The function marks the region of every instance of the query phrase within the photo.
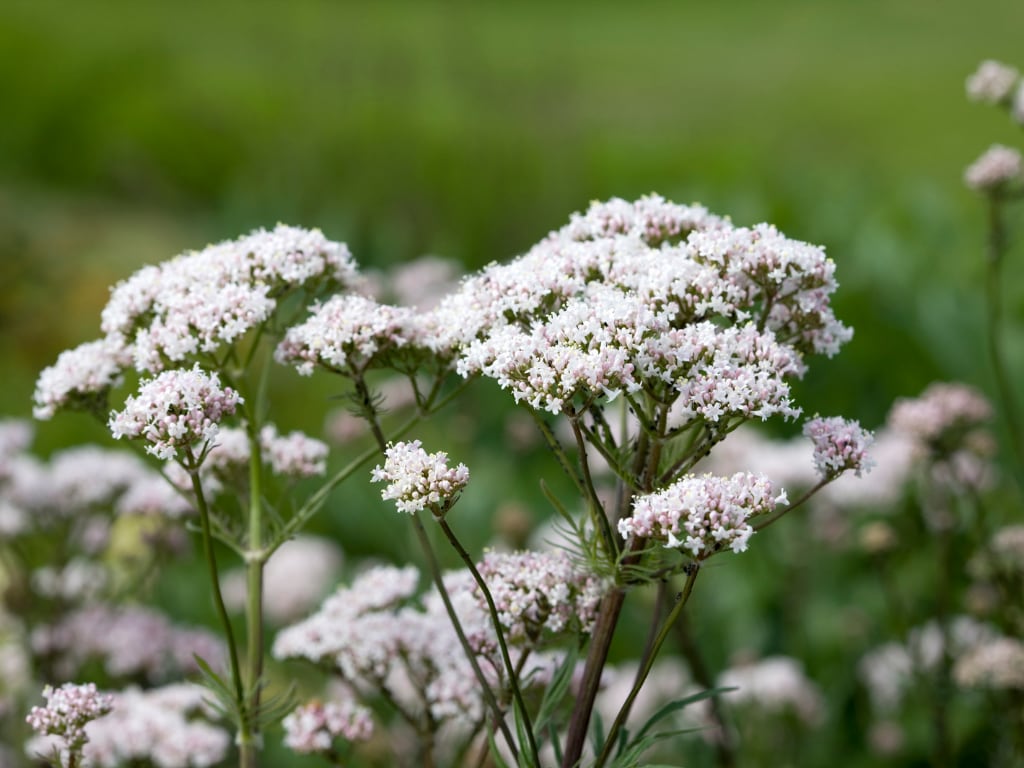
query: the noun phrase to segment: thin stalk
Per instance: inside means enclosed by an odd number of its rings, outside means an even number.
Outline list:
[[[530,751],[535,767],[540,765],[539,754],[530,717],[524,702],[518,682],[516,669],[511,660],[497,609],[490,591],[472,559],[443,517],[437,517],[442,530],[469,570],[486,601],[498,641],[500,650],[515,704],[520,713],[528,739]]]
[[[579,691],[570,718],[561,768],[574,768],[580,760],[591,715],[612,640],[625,599],[625,592],[621,589],[614,589],[603,598],[591,635],[590,644]],[[632,478],[638,478],[646,463],[650,445],[648,432],[642,430],[637,438],[637,444],[632,470]],[[631,482],[620,489],[614,524],[624,516],[629,507],[635,491],[635,483]],[[638,560],[643,543],[638,539],[633,539],[629,553],[623,557],[620,567],[628,567]]]
[[[594,485],[590,469],[586,445],[579,425],[574,417],[568,417],[576,441],[582,480],[592,517],[600,529],[605,548],[606,555],[612,563],[618,556],[619,551],[617,542]]]
[[[586,734],[595,699],[600,683],[601,676],[625,597],[625,592],[621,589],[615,589],[603,599],[599,611],[591,636],[590,646],[579,691],[571,716],[567,733],[562,763],[562,768],[574,768],[578,765],[586,738]]]
[[[1007,235],[1005,222],[1002,215],[1002,200],[992,195],[989,199],[988,218],[986,293],[987,345],[999,395],[1002,402],[1011,448],[1017,463],[1016,480],[1024,485],[1024,447],[1020,420],[1013,388],[1005,360],[1002,339],[1003,313],[1002,308],[1002,265],[1007,246]]]
[[[420,544],[428,563],[434,583],[441,596],[450,620],[477,678],[488,704],[492,708],[510,748],[518,761],[518,752],[515,746],[515,742],[504,721],[503,713],[488,684],[474,652],[465,635],[458,617],[451,603],[440,568],[426,532],[418,515],[413,515],[414,525]],[[378,422],[377,415],[363,379],[357,378],[357,387],[367,411],[365,415],[376,441],[379,452],[384,453],[387,448],[387,441]],[[498,637],[502,644],[502,650],[508,658],[499,628]],[[511,673],[512,668],[509,663],[508,668]]]
[[[700,570],[700,563],[694,563],[687,572],[687,579],[673,609],[665,621],[654,642],[651,652],[644,661],[632,688],[607,735],[602,750],[593,768],[602,768],[610,756],[619,732],[623,726],[633,703],[640,691],[648,676],[660,649],[691,595],[696,577]]]
[[[239,741],[241,745],[251,741],[251,737],[244,695],[244,687],[236,642],[228,613],[220,590],[218,570],[212,547],[212,537],[210,532],[209,511],[200,480],[198,466],[185,467],[189,472],[200,517],[204,554],[213,591],[215,607],[227,641],[232,682],[235,689],[236,702],[240,709],[239,716]]]
[[[952,559],[953,530],[945,525],[938,533],[937,618],[942,638],[942,651],[937,670],[934,695],[930,697],[931,701],[934,738],[933,767],[938,768],[946,768],[953,764],[952,734],[950,732],[948,701],[953,695],[950,616]]]
[[[690,629],[690,614],[684,614],[675,626],[676,633],[680,648],[695,682],[704,689],[714,688],[714,681],[698,645]],[[709,699],[711,717],[718,732],[715,741],[716,764],[724,768],[733,768],[737,764],[736,749],[733,733],[724,711],[723,700],[718,694]]]
[[[447,589],[444,584],[441,570],[422,522],[418,514],[413,516],[414,528],[425,556],[434,583],[439,592],[447,613],[484,696],[485,701],[493,712],[495,723],[502,733],[513,756],[513,761],[518,763],[518,752],[515,741],[505,722],[503,713],[479,664],[477,655],[471,647],[452,604]]]
[[[835,478],[826,477],[808,491],[795,502],[777,510],[769,516],[752,526],[755,532],[759,532],[775,522],[783,516],[802,505],[806,502],[823,487],[831,482]]]
[[[249,499],[247,552],[245,560],[247,588],[246,594],[247,678],[251,699],[247,707],[253,722],[252,744],[248,745],[243,741],[240,745],[244,756],[249,746],[248,762],[243,756],[243,766],[253,766],[257,765],[257,752],[260,747],[259,721],[256,717],[260,706],[264,650],[263,643],[263,570],[267,555],[262,552],[263,541],[262,476],[262,455],[257,425],[250,419],[248,425],[250,450],[249,473]]]

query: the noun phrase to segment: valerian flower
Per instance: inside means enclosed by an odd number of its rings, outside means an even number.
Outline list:
[[[853,471],[858,477],[871,468],[872,464],[867,452],[873,441],[871,433],[863,429],[857,422],[839,417],[822,418],[817,417],[804,424],[803,434],[811,439],[814,449],[813,459],[815,467],[821,476],[826,479],[832,479],[847,471]]]
[[[86,725],[111,711],[113,704],[113,697],[98,692],[94,683],[80,684],[66,683],[56,689],[49,685],[44,687],[43,695],[47,702],[44,707],[34,706],[25,720],[40,735],[57,736],[60,742],[58,746],[73,753],[79,753],[89,740],[85,730]]]
[[[197,445],[201,449],[216,439],[219,426],[224,417],[234,413],[237,405],[242,402],[241,396],[229,387],[221,387],[218,375],[204,373],[197,364],[192,370],[168,370],[151,379],[141,381],[138,395],[128,397],[122,411],[112,413],[108,424],[114,437],[141,438],[148,442],[146,451],[162,459],[177,459],[182,451],[187,457]]]
[[[754,529],[748,521],[751,516],[773,512],[776,505],[787,501],[785,492],[776,491],[767,477],[740,472],[730,477],[719,477],[708,474],[701,476],[687,476],[659,492],[639,497],[634,504],[633,514],[619,521],[618,528],[623,538],[640,537],[655,539],[667,548],[680,548],[687,551],[696,559],[702,559],[726,547],[737,553],[745,551]]]
[[[386,459],[383,466],[378,465],[371,473],[372,482],[388,482],[381,495],[384,500],[394,500],[399,511],[412,514],[429,507],[435,514],[443,514],[469,481],[469,469],[461,463],[455,467],[448,467],[446,452],[426,453],[418,439],[410,442],[399,442],[388,447],[385,453]]]

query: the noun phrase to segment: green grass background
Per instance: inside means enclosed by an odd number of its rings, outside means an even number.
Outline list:
[[[837,314],[856,329],[855,338],[836,359],[814,361],[798,395],[807,412],[842,413],[876,427],[895,396],[917,394],[933,379],[962,379],[992,390],[982,339],[983,205],[961,185],[962,169],[994,141],[1021,145],[1022,132],[997,110],[966,102],[963,81],[985,57],[1024,66],[1024,3],[992,0],[652,2],[257,2],[245,3],[35,2],[8,0],[0,6],[0,350],[4,373],[0,412],[27,416],[35,375],[64,348],[95,337],[109,286],[142,265],[279,221],[322,228],[328,236],[348,242],[360,263],[386,268],[430,252],[454,258],[473,268],[520,253],[594,199],[658,192],[679,202],[699,201],[743,224],[769,220],[793,237],[823,244],[838,264]],[[523,476],[550,471],[521,456],[520,474],[506,471],[500,418],[487,408],[496,392],[482,385],[471,392],[486,416],[433,428],[435,444],[473,452],[491,491],[459,506],[477,546],[487,539],[494,498],[521,493]],[[274,391],[282,425],[318,430],[334,382],[302,383],[283,371]],[[720,618],[766,597],[751,585],[778,567],[783,546],[726,577],[723,602],[710,595],[696,607]],[[357,552],[406,553],[391,523],[345,520],[321,524]],[[101,433],[84,419],[68,415],[39,427],[43,451]],[[1019,247],[1006,268],[1005,290],[1011,319],[1023,314]],[[733,628],[736,638],[751,629],[769,648],[787,628],[777,622]],[[842,687],[854,685],[838,651],[817,659]],[[804,644],[837,636],[829,603]],[[1014,330],[1009,337],[1012,369],[1024,372],[1024,339]],[[345,497],[350,504],[372,504],[370,491],[358,488]],[[191,600],[170,590],[164,600],[187,613]]]

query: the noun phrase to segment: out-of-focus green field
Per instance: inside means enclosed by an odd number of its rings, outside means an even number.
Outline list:
[[[514,3],[339,3],[175,4],[14,2],[0,7],[0,317],[7,374],[0,404],[7,412],[25,412],[34,372],[69,344],[94,337],[107,286],[140,265],[278,221],[322,227],[329,236],[347,241],[362,264],[391,265],[431,251],[477,266],[519,253],[592,199],[657,192],[682,202],[698,200],[742,223],[771,220],[790,235],[825,244],[839,265],[838,311],[857,328],[857,340],[808,382],[810,403],[878,420],[893,395],[915,392],[933,376],[985,379],[985,366],[976,341],[980,312],[972,290],[979,276],[982,207],[961,186],[961,169],[993,141],[1012,141],[1017,133],[1001,113],[965,101],[962,82],[982,58],[1020,59],[1024,4],[1005,2],[944,2]]]
[[[1019,145],[1022,133],[999,111],[966,102],[963,81],[985,57],[1024,67],[1024,3],[992,0],[666,3],[270,2],[213,4],[7,1],[0,6],[0,354],[4,375],[0,413],[27,416],[35,375],[63,349],[99,335],[99,316],[109,286],[142,265],[280,221],[322,228],[329,237],[347,242],[360,263],[385,268],[431,252],[473,267],[519,254],[592,200],[657,192],[679,202],[699,201],[745,225],[768,220],[793,237],[823,244],[839,265],[835,312],[857,332],[835,360],[814,360],[797,397],[808,413],[841,413],[877,427],[895,396],[917,394],[933,379],[960,379],[993,390],[982,339],[983,204],[962,187],[962,169],[994,141]],[[772,568],[814,580],[785,559],[784,545],[730,575],[720,570],[721,602],[713,589],[698,597],[697,609],[718,618],[759,600]],[[788,646],[818,647],[846,631],[830,623],[829,606],[810,605],[824,618],[805,630],[787,627],[781,613],[772,625],[736,624],[728,641],[754,634],[768,646],[789,632]],[[275,406],[280,424],[317,431],[332,385],[314,382],[315,395],[288,399],[297,377],[282,370]],[[523,479],[486,459],[500,455],[501,419],[493,423],[466,425],[470,437],[436,435],[459,446],[481,437],[495,452],[479,452],[474,470],[499,495]],[[102,433],[83,418],[64,416],[39,428],[43,451]],[[331,528],[356,552],[393,541],[393,532],[351,520]],[[1024,311],[1020,247],[1006,269],[1007,312],[1018,321]],[[811,749],[808,764],[830,765],[828,752],[857,742],[852,728]],[[483,525],[473,544],[486,540],[490,500],[468,497],[459,512]],[[838,654],[817,658],[841,688],[856,685]],[[1008,339],[1012,367],[1024,373],[1024,339],[1015,331]],[[179,592],[164,599],[187,612],[191,599]],[[361,486],[348,499],[363,504],[374,492]],[[481,385],[470,395],[483,401],[494,393]],[[839,595],[847,574],[833,573]]]

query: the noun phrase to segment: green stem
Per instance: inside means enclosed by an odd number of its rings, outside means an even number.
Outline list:
[[[452,625],[479,684],[486,703],[493,712],[495,723],[501,731],[512,754],[514,762],[518,763],[518,752],[515,741],[505,722],[504,714],[481,668],[476,654],[470,645],[453,606],[443,579],[442,573],[425,529],[418,515],[413,515],[414,527],[425,556],[434,584],[440,595]]]
[[[247,680],[250,698],[248,706],[252,730],[250,743],[240,738],[240,748],[242,755],[242,765],[248,767],[257,765],[257,755],[260,744],[259,722],[256,716],[260,706],[264,648],[263,643],[263,570],[267,555],[262,551],[263,536],[262,493],[262,458],[258,427],[251,418],[248,422],[250,450],[249,475],[249,528],[245,562],[247,582],[246,601],[247,658]]]
[[[540,766],[539,754],[530,717],[522,697],[515,667],[512,663],[501,625],[499,614],[490,591],[472,559],[443,517],[437,517],[442,530],[469,570],[485,599],[499,644],[503,662],[509,678],[509,682],[515,703],[518,709],[528,737],[530,751],[534,766]]]
[[[583,486],[592,517],[600,529],[606,554],[610,562],[614,562],[619,554],[618,543],[597,493],[591,474],[587,452],[587,447],[581,430],[575,416],[566,414],[573,431],[577,446]]]
[[[239,710],[239,742],[243,744],[251,740],[244,691],[244,687],[236,643],[230,619],[220,590],[218,570],[213,551],[208,507],[199,477],[199,467],[190,464],[183,467],[189,472],[200,518],[204,553],[213,592],[215,607],[227,641],[232,682],[235,689],[236,704]]]
[[[999,396],[1003,406],[1011,448],[1017,463],[1016,480],[1024,486],[1024,446],[1022,442],[1021,426],[1014,391],[1006,364],[1001,336],[1003,322],[1001,269],[1007,246],[1006,226],[1002,214],[1002,199],[993,195],[989,198],[988,219],[986,293],[987,344]]]
[[[776,511],[766,518],[762,520],[752,527],[755,532],[759,532],[775,522],[783,516],[802,505],[807,501],[822,488],[831,482],[835,478],[831,477],[826,477],[808,491],[795,502]]]
[[[593,768],[601,768],[607,761],[617,740],[618,734],[625,722],[634,701],[640,691],[648,676],[660,649],[691,595],[695,581],[700,569],[699,563],[693,563],[687,573],[687,579],[674,607],[666,619],[642,665],[632,688],[606,737],[605,743]]]

